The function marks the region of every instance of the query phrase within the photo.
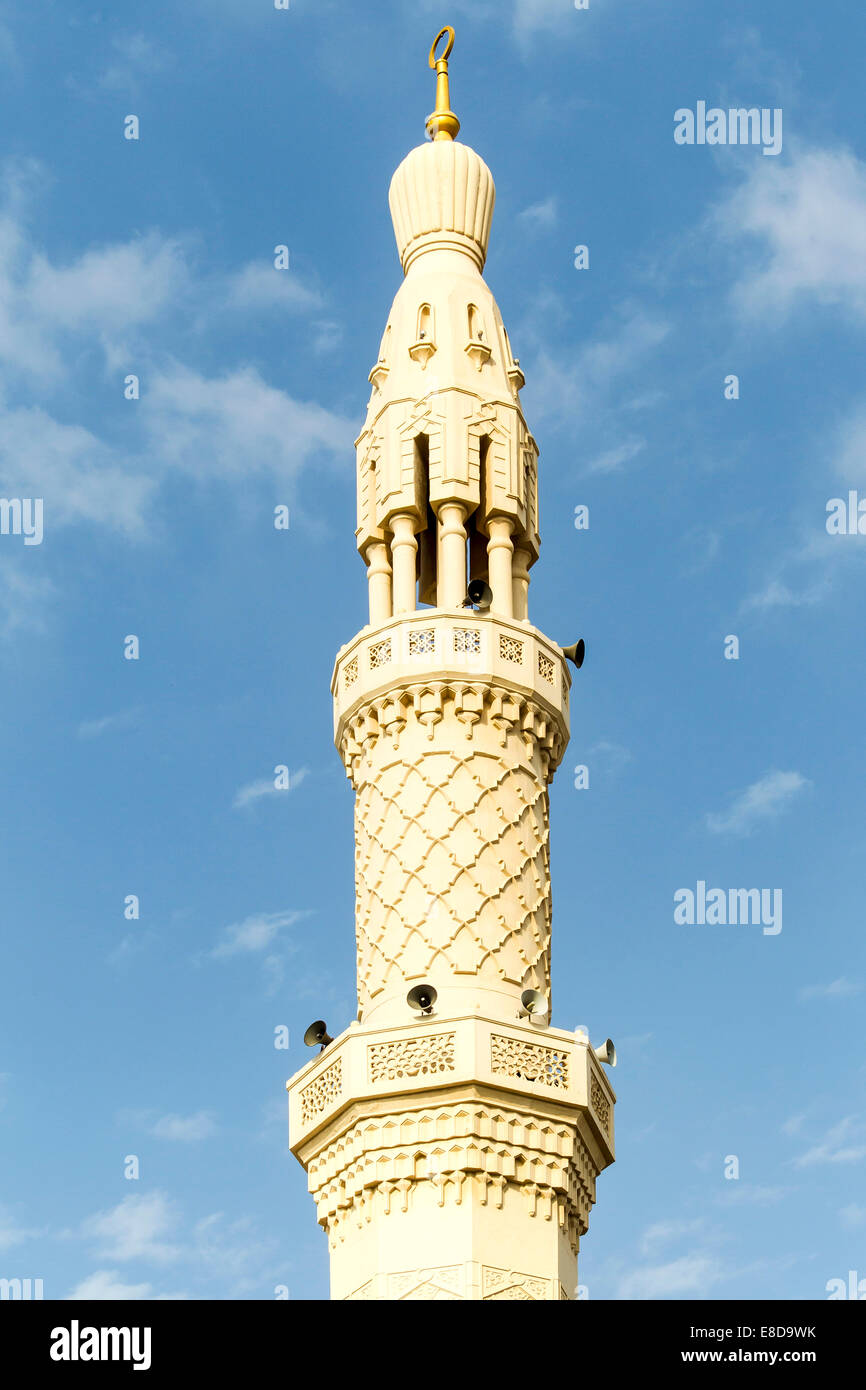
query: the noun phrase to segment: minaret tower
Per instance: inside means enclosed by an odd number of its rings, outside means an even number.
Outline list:
[[[550,1026],[551,901],[548,785],[568,743],[570,674],[562,649],[528,620],[529,574],[538,556],[537,448],[518,399],[524,379],[495,301],[482,276],[494,203],[494,181],[482,158],[456,138],[460,123],[450,108],[448,69],[453,29],[438,34],[428,60],[437,73],[435,110],[426,123],[431,140],[410,151],[392,177],[390,206],[404,277],[391,308],[370,380],[373,389],[357,449],[358,548],[367,568],[370,622],[338,653],[333,678],[335,741],[354,791],[358,1018],[289,1082],[291,1149],[304,1167],[329,1244],[333,1299],[570,1299],[576,1296],[578,1243],[587,1228],[598,1173],[612,1162],[614,1092],[586,1036]]]

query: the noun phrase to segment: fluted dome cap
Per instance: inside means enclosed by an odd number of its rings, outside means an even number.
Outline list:
[[[478,154],[467,145],[445,139],[418,146],[410,152],[395,171],[389,190],[389,204],[400,258],[405,272],[417,256],[430,247],[447,246],[464,251],[474,259],[479,269],[483,268],[486,257],[496,189],[490,171]]]

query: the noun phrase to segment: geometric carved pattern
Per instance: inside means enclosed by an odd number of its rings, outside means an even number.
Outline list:
[[[456,628],[454,632],[454,652],[459,653],[470,653],[479,654],[481,650],[481,635],[479,630],[471,629],[462,629]]]
[[[503,1300],[544,1301],[550,1297],[550,1280],[508,1270],[484,1266],[482,1270],[482,1299],[486,1301]]]
[[[454,1045],[455,1033],[431,1035],[376,1044],[368,1046],[369,1078],[371,1082],[424,1075],[454,1070]]]
[[[502,659],[514,662],[518,664],[522,663],[523,657],[523,643],[517,639],[511,637],[504,634],[500,634],[500,655]]]
[[[346,665],[344,669],[344,685],[347,689],[355,682],[358,676],[358,659],[356,655]]]
[[[391,662],[391,639],[389,638],[371,647],[369,651],[369,663],[371,669],[375,669]]]
[[[554,682],[554,673],[555,669],[553,660],[544,653],[540,651],[538,653],[538,670],[540,675],[552,685]]]
[[[491,1035],[491,1069],[493,1073],[528,1080],[544,1086],[561,1089],[568,1089],[568,1053],[538,1044],[511,1037]]]
[[[505,700],[467,708],[465,720],[440,698],[439,707],[399,705],[399,733],[394,739],[368,738],[365,755],[354,758],[357,924],[359,1017],[382,990],[402,987],[404,980],[441,976],[473,976],[494,985],[549,990],[550,894],[548,792],[535,730],[518,727],[518,710]],[[436,741],[427,739],[427,720],[443,721],[436,724]]]
[[[435,652],[435,635],[433,630],[411,629],[409,635],[409,655],[417,655]]]
[[[422,1300],[431,1301],[447,1301],[460,1300],[462,1296],[463,1268],[459,1265],[403,1272],[388,1276],[388,1298],[393,1300],[412,1301]]]
[[[592,1074],[590,1088],[590,1100],[592,1108],[606,1133],[609,1133],[610,1117],[610,1103],[595,1075]]]
[[[300,1096],[302,1121],[306,1122],[326,1110],[340,1096],[342,1089],[342,1059],[338,1058],[334,1064],[303,1089]]]

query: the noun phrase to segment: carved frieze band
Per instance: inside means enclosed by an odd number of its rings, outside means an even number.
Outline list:
[[[347,1296],[347,1301],[382,1299],[394,1301],[461,1301],[467,1298],[468,1270],[465,1265],[422,1268],[381,1276],[379,1280],[369,1280]],[[519,1300],[524,1301],[566,1301],[570,1297],[559,1280],[541,1277],[524,1272],[481,1265],[481,1300],[486,1301]]]
[[[569,1083],[569,1053],[565,1050],[555,1049],[535,1043],[512,1037],[493,1034],[491,1038],[491,1070],[495,1074],[526,1080],[555,1089],[567,1090]]]
[[[361,705],[340,727],[339,749],[348,777],[357,790],[360,765],[371,753],[381,739],[388,739],[395,750],[399,749],[402,736],[411,718],[424,726],[426,739],[433,741],[437,725],[454,717],[462,739],[472,742],[479,724],[495,729],[497,746],[506,747],[512,731],[520,736],[529,755],[538,754],[542,774],[547,781],[551,780],[567,744],[564,724],[536,701],[479,679],[470,683],[439,683],[399,685]],[[357,669],[350,664],[353,679],[357,678]]]
[[[354,1220],[356,1224],[408,1210],[414,1194],[422,1185],[434,1191],[437,1205],[461,1204],[472,1192],[482,1204],[501,1209],[506,1191],[512,1188],[524,1196],[528,1216],[557,1221],[576,1248],[580,1235],[586,1232],[599,1168],[574,1126],[509,1109],[442,1105],[423,1110],[367,1119],[353,1126],[306,1161],[310,1189],[317,1203],[318,1219],[333,1241],[344,1238]]]
[[[454,1054],[455,1032],[443,1034],[426,1035],[369,1045],[367,1051],[370,1083],[454,1071]]]

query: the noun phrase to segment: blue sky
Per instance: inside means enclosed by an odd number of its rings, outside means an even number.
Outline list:
[[[321,1015],[335,1033],[354,1016],[352,795],[332,743],[329,678],[334,652],[365,622],[365,574],[354,548],[354,440],[364,416],[368,374],[400,275],[386,201],[391,172],[422,135],[433,94],[426,52],[438,27],[455,24],[451,102],[498,185],[487,275],[527,377],[522,404],[539,444],[543,550],[530,593],[532,621],[560,642],[588,641],[572,709],[572,744],[553,787],[554,1024],[617,1040],[617,1164],[602,1176],[579,1271],[591,1298],[825,1298],[828,1280],[866,1274],[863,896],[863,537],[827,535],[827,501],[866,488],[866,166],[862,114],[863,17],[848,3],[592,0],[585,12],[562,0],[404,5],[216,0],[95,7],[48,0],[37,8],[0,7],[0,496],[45,499],[43,544],[0,534],[3,834],[0,838],[0,1276],[42,1278],[46,1296],[270,1298],[279,1283],[295,1298],[327,1296],[327,1251],[300,1168],[287,1152],[284,1080],[307,1060],[303,1029]],[[783,149],[674,144],[674,111],[699,103],[783,110]],[[674,893],[708,887],[782,889],[783,929],[675,923]],[[278,764],[292,772],[288,791],[264,791]],[[275,245],[290,247],[290,271],[273,270]],[[289,531],[272,527],[278,503],[291,507]],[[123,659],[126,634],[140,637],[140,660]],[[126,115],[139,115],[140,140],[122,138]],[[123,398],[127,374],[140,376],[140,400]],[[140,919],[124,919],[126,895],[140,896]],[[589,246],[589,270],[574,269],[575,245]],[[574,789],[575,765],[589,767],[590,788]],[[727,375],[739,376],[739,400],[724,399]],[[589,507],[589,530],[573,527],[577,505]],[[138,1156],[139,1180],[124,1178],[126,1155]],[[278,1026],[290,1028],[289,1051],[273,1047]]]

